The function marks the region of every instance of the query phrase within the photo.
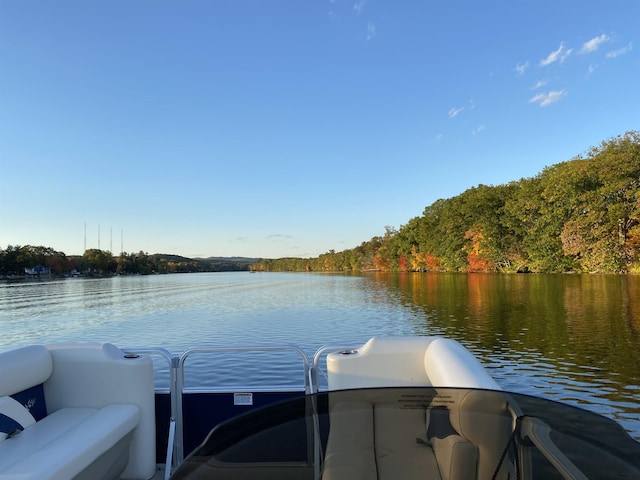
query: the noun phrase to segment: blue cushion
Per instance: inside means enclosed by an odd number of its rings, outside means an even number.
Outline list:
[[[0,413],[0,433],[4,433],[6,435],[16,430],[23,430],[24,428],[20,423],[7,415]]]
[[[5,439],[18,433],[36,422],[35,418],[31,414],[27,408],[26,408],[14,399],[8,396],[0,397],[0,441]]]
[[[37,422],[38,421],[47,416],[43,385],[40,384],[10,396],[17,401],[27,409]]]

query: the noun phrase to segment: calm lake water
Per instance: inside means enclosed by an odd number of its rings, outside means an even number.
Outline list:
[[[640,439],[640,276],[589,275],[373,274],[358,276],[320,274],[250,273],[243,272],[34,281],[0,282],[0,351],[31,343],[74,341],[107,341],[122,347],[158,346],[177,354],[196,345],[214,346],[295,344],[309,356],[324,344],[361,344],[373,336],[442,334],[458,340],[478,356],[505,390],[538,395],[590,409],[619,421],[634,437]],[[294,354],[268,353],[244,354],[201,354],[190,359],[188,385],[240,385],[258,382],[298,385],[302,383],[302,370]],[[164,386],[166,369],[158,358],[158,386]]]

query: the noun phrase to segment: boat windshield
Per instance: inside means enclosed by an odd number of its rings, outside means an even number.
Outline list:
[[[328,480],[362,478],[394,479],[413,478],[473,479],[556,478],[640,478],[640,444],[634,440],[615,422],[597,414],[561,403],[521,394],[490,390],[421,387],[347,390],[318,393],[271,405],[234,418],[215,427],[203,444],[192,453],[173,475],[173,479],[242,478],[302,478]]]

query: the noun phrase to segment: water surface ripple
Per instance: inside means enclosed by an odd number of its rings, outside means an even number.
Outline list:
[[[0,282],[0,350],[33,343],[77,341],[110,342],[122,347],[159,346],[177,354],[197,345],[218,346],[292,344],[301,348],[309,357],[323,344],[359,344],[376,335],[446,335],[462,342],[482,360],[503,389],[538,395],[586,408],[615,419],[636,438],[640,439],[640,278],[636,276],[573,275],[394,274],[373,273],[360,276],[321,274],[253,274],[225,273]],[[187,385],[230,386],[236,388],[250,384],[297,386],[302,384],[302,366],[293,352],[258,352],[249,354],[196,354],[187,362]],[[165,386],[166,367],[157,359],[159,386]]]

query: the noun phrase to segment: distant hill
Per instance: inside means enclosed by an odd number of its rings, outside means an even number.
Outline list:
[[[243,262],[241,263],[247,262],[254,263],[258,262],[263,259],[259,258],[236,257],[208,257],[202,260],[218,261]]]
[[[151,256],[157,260],[162,260],[166,262],[175,264],[179,266],[190,266],[189,271],[210,271],[214,272],[223,271],[245,271],[249,270],[250,265],[254,264],[262,260],[258,258],[234,257],[219,257],[197,258],[191,258],[170,254],[155,254]]]
[[[157,253],[158,254],[153,254],[153,256],[159,259],[163,259],[167,261],[176,262],[174,263],[185,262],[191,262],[195,260],[193,259],[173,254]]]

